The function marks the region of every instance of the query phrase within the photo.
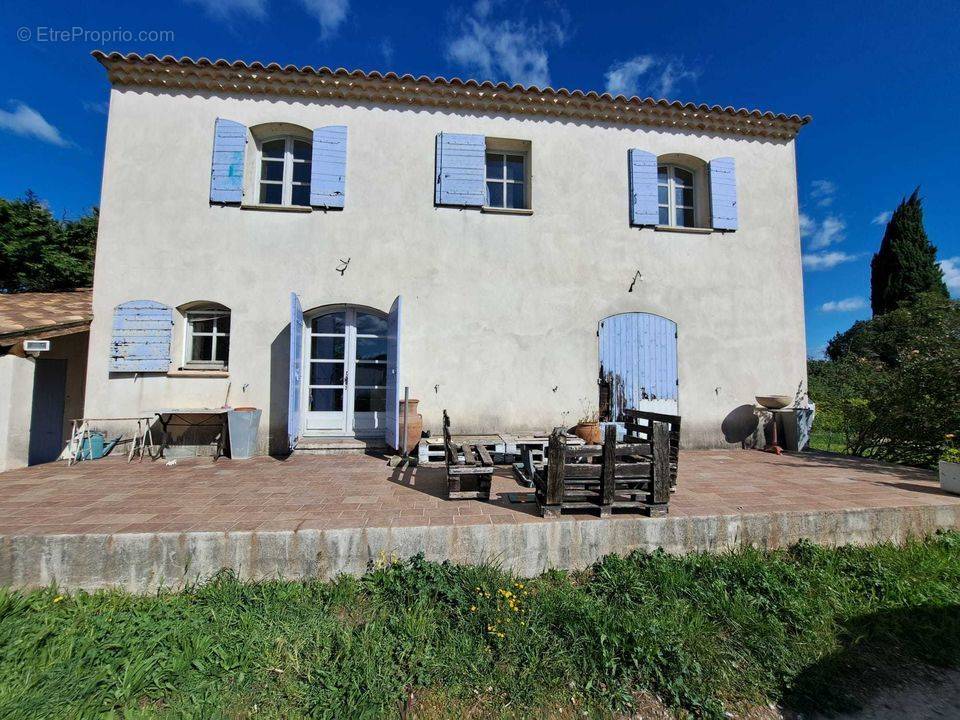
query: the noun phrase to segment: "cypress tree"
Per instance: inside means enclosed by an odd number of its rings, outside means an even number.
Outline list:
[[[936,247],[931,244],[924,229],[922,207],[918,187],[908,199],[902,200],[887,225],[879,250],[874,256],[871,263],[871,303],[873,314],[877,316],[895,309],[904,302],[913,302],[921,293],[933,293],[948,299],[949,294],[943,279],[942,271],[936,261]]]

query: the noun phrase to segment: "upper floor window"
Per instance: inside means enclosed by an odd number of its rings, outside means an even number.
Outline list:
[[[186,313],[185,367],[214,368],[226,368],[228,363],[230,340],[230,311],[226,309],[211,308],[191,310]]]
[[[267,205],[310,206],[310,192],[312,145],[310,141],[294,137],[282,137],[263,141],[260,147],[260,162],[258,187],[258,203]]]
[[[526,189],[526,156],[520,153],[496,152],[486,152],[486,172],[487,206],[497,208],[524,209],[528,207]]]
[[[659,224],[663,226],[680,227],[696,227],[695,207],[694,173],[681,167],[670,165],[659,165],[658,170],[658,194]]]

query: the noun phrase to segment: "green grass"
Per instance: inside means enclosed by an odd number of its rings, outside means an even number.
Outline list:
[[[525,582],[490,567],[462,567],[423,562],[387,563],[359,579],[346,577],[333,582],[271,582],[244,584],[225,574],[183,592],[136,596],[115,592],[65,594],[52,589],[26,593],[0,590],[0,718],[246,718],[399,718],[406,702],[414,709],[407,717],[617,717],[652,695],[682,713],[719,718],[728,710],[776,700],[802,710],[853,707],[876,689],[924,667],[960,667],[960,534],[947,533],[900,547],[822,549],[804,543],[788,551],[671,557],[661,554],[608,557],[585,573],[550,572]]]
[[[818,450],[839,453],[845,453],[846,449],[846,444],[842,433],[827,431],[820,431],[815,428],[811,433],[809,447],[813,450]]]

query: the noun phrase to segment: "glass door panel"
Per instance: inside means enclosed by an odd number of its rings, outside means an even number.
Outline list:
[[[348,366],[349,330],[347,311],[339,311],[315,317],[311,322],[309,338],[310,347],[308,356],[307,383],[306,430],[331,430],[347,432],[349,427],[346,402],[349,380]]]
[[[355,432],[367,433],[382,429],[385,421],[386,395],[387,323],[385,318],[361,311],[357,311],[355,321],[356,337],[353,388],[353,421]]]

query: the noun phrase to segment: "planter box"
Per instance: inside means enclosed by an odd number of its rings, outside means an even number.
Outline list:
[[[939,477],[941,489],[947,492],[960,495],[960,463],[939,461]]]

